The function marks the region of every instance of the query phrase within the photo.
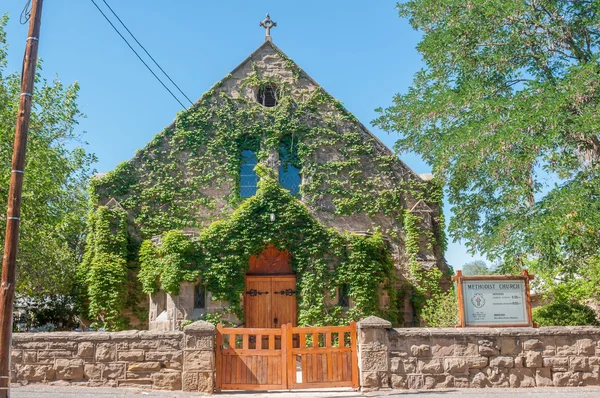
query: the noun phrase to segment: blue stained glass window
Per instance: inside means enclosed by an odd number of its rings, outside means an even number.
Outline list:
[[[243,150],[242,153],[240,173],[240,196],[243,198],[247,198],[252,196],[256,194],[257,189],[257,185],[259,178],[254,169],[257,163],[257,160],[255,152],[251,150]]]
[[[291,194],[298,195],[301,181],[300,169],[293,164],[293,161],[295,153],[290,153],[286,145],[282,143],[280,149],[279,183],[282,187],[290,191]],[[291,152],[294,152],[293,148]]]

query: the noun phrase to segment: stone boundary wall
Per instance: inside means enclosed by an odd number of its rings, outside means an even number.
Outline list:
[[[530,328],[445,328],[441,329],[417,328],[391,329],[390,322],[374,317],[370,317],[358,323],[360,383],[364,390],[386,388],[405,389],[512,387],[583,386],[600,385],[600,327],[543,327],[538,329]]]
[[[212,394],[214,387],[215,360],[214,355],[215,328],[212,324],[200,321],[187,326],[181,331],[162,332],[152,331],[98,332],[14,333],[12,343],[11,372],[11,382],[23,384],[34,383],[46,383],[52,385],[67,385],[115,387],[130,387],[167,390],[197,391]]]

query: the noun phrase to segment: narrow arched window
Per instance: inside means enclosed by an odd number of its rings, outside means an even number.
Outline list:
[[[259,178],[254,169],[257,163],[257,158],[255,152],[251,150],[243,150],[241,154],[240,179],[240,196],[243,198],[247,198],[256,194],[257,189],[257,185]]]
[[[292,195],[298,195],[301,182],[301,178],[296,143],[292,140],[284,141],[280,144],[280,152],[279,181],[281,186],[286,189],[289,190]]]

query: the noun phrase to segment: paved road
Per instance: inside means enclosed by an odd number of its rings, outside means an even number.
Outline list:
[[[524,389],[454,389],[430,391],[384,391],[365,393],[356,392],[351,390],[306,390],[295,392],[287,392],[279,391],[254,393],[242,392],[216,394],[214,398],[344,398],[377,397],[434,398],[512,398],[516,395],[520,398],[600,398],[600,387],[588,388],[580,388],[546,388]],[[106,398],[117,397],[158,398],[178,398],[197,397],[202,395],[193,393],[158,391],[148,391],[135,389],[97,388],[50,386],[25,386],[13,388],[11,392],[11,398]]]

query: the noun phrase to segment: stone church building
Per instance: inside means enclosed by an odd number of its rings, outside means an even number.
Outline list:
[[[322,227],[321,233],[332,234],[354,242],[377,235],[382,237],[386,254],[393,263],[394,272],[387,277],[393,289],[395,304],[382,289],[360,293],[360,282],[330,284],[326,297],[327,305],[342,309],[330,314],[343,314],[373,296],[380,308],[390,308],[397,313],[397,324],[414,325],[414,312],[411,297],[411,269],[417,266],[426,271],[436,268],[448,273],[443,254],[444,243],[440,188],[430,175],[418,175],[304,71],[281,51],[267,34],[264,43],[228,74],[130,160],[108,173],[94,179],[92,186],[96,208],[121,209],[126,214],[127,258],[130,280],[134,280],[141,242],[150,241],[159,251],[166,231],[179,230],[192,241],[212,243],[202,235],[206,230],[217,231],[221,222],[242,217],[257,230],[238,232],[230,236],[238,242],[246,232],[256,248],[256,239],[272,221],[279,221],[281,217],[266,200],[260,204],[260,167],[264,166],[298,211],[306,211],[312,224]],[[290,248],[296,243],[270,234],[260,249],[248,254],[246,247],[229,248],[227,239],[223,240],[223,250],[247,255],[248,261],[237,265],[245,282],[239,304],[244,316],[227,311],[226,288],[215,298],[209,284],[222,286],[229,271],[209,272],[212,282],[205,284],[202,277],[189,279],[187,264],[180,267],[179,289],[167,293],[166,271],[156,270],[156,287],[139,306],[149,306],[147,325],[150,329],[171,330],[181,327],[182,321],[197,319],[212,313],[222,313],[222,319],[250,327],[277,327],[286,322],[298,324],[298,317],[310,318],[310,309],[299,304],[300,292],[309,292],[307,279],[300,274],[299,254]],[[202,259],[218,265],[219,261],[207,258],[214,255],[200,251]],[[353,282],[351,272],[360,272],[359,268],[339,276]],[[245,214],[245,203],[251,203],[253,214]],[[169,257],[164,255],[162,267],[169,268]],[[320,253],[312,253],[315,263],[321,261]],[[251,221],[258,218],[266,221],[256,224]],[[296,228],[290,221],[285,228]],[[338,258],[332,254],[323,260]],[[306,232],[293,236],[307,237]],[[309,266],[312,260],[301,260]]]

